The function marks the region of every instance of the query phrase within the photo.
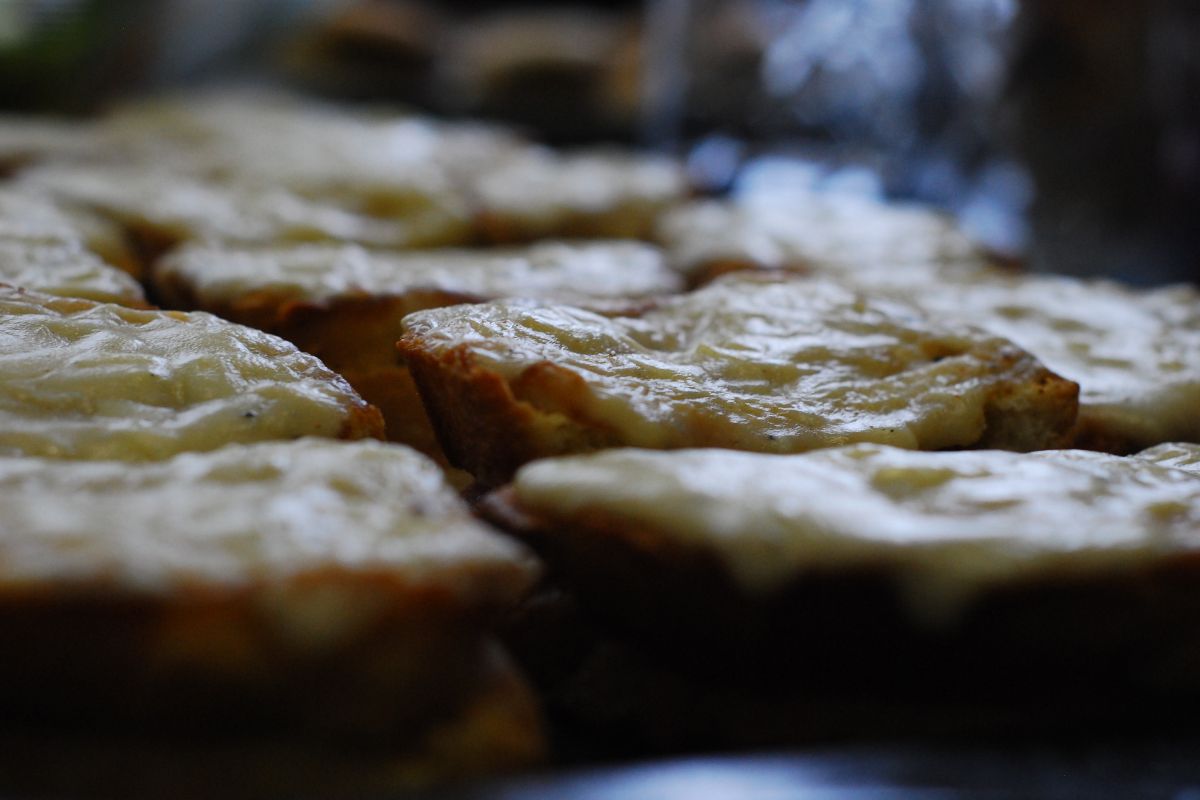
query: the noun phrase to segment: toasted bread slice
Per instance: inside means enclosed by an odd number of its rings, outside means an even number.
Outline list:
[[[873,300],[826,280],[732,275],[692,294],[666,299],[645,313],[604,317],[575,307],[504,302],[420,312],[407,317],[401,347],[450,461],[490,485],[504,481],[518,465],[535,458],[619,446],[665,449],[704,446],[787,453],[869,440],[921,450],[983,446],[1020,450],[1038,449],[1063,443],[1075,419],[1076,388],[1010,342],[968,327],[943,325],[902,304]]]
[[[0,638],[15,644],[1,667],[5,733],[138,736],[190,742],[202,753],[205,741],[290,742],[319,751],[323,743],[334,751],[358,744],[378,758],[381,744],[400,757],[444,750],[439,737],[466,737],[461,760],[499,767],[534,757],[540,734],[528,694],[510,671],[496,664],[491,631],[536,575],[536,564],[526,550],[475,520],[432,462],[408,448],[371,442],[309,440],[231,447],[152,463],[72,462],[26,457],[0,459],[0,497],[6,513],[0,525]],[[477,702],[485,702],[492,712],[463,718]]]
[[[644,683],[614,684],[615,674],[591,661],[592,676],[568,675],[561,700],[596,720],[614,686],[626,685],[633,696],[609,707],[611,715],[661,727],[681,736],[699,733],[707,743],[770,745],[828,734],[896,733],[890,710],[905,708],[911,733],[981,706],[1008,715],[1002,724],[1083,721],[1161,703],[1200,701],[1195,669],[1200,643],[1191,620],[1200,608],[1193,573],[1200,546],[1200,477],[1138,459],[1084,451],[922,453],[866,444],[790,456],[707,450],[664,452],[628,449],[539,461],[520,469],[513,484],[483,499],[484,514],[529,539],[602,633],[634,654],[659,677],[651,686],[667,687],[665,675],[680,674],[679,691],[644,695],[651,716],[682,697],[699,701],[679,718],[654,719],[636,710]],[[747,710],[776,708],[757,726]],[[874,704],[882,717],[862,714]],[[794,714],[789,728],[779,710]]]
[[[655,247],[634,242],[610,241],[567,243],[545,242],[523,247],[480,249],[450,249],[387,253],[346,246],[313,245],[252,249],[205,246],[186,247],[167,257],[155,270],[155,284],[160,301],[174,308],[201,309],[281,335],[321,359],[383,411],[390,437],[439,458],[440,451],[418,395],[394,348],[404,315],[417,310],[515,295],[590,302],[629,301],[680,290],[682,284]]]
[[[0,454],[38,455],[61,458],[142,460],[164,458],[186,450],[211,450],[228,443],[288,439],[311,435],[344,438],[383,437],[383,426],[378,410],[363,401],[345,381],[312,357],[282,339],[205,314],[138,310],[80,299],[55,297],[0,285],[0,375]]]

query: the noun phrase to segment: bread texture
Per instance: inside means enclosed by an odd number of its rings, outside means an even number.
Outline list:
[[[414,757],[436,774],[438,761],[495,768],[527,763],[539,754],[540,728],[528,693],[497,652],[491,631],[536,575],[537,565],[524,549],[475,520],[432,462],[408,448],[377,443],[306,440],[231,447],[152,463],[68,462],[28,457],[0,458],[0,497],[7,512],[0,526],[0,637],[12,645],[1,669],[5,735],[52,730],[88,739],[97,730],[148,741],[194,741],[210,736],[249,740],[249,764],[279,743],[331,755],[356,741],[369,742],[367,762]],[[202,747],[191,756],[203,764]]]
[[[81,299],[56,297],[0,285],[0,375],[0,454],[36,455],[68,459],[158,460],[186,450],[212,450],[225,444],[317,436],[352,439],[384,435],[379,411],[363,401],[341,377],[282,339],[205,314],[133,309]]]
[[[1007,341],[965,326],[945,326],[905,305],[873,300],[827,280],[730,276],[698,292],[664,300],[641,314],[603,316],[568,306],[504,302],[420,312],[407,317],[401,347],[450,461],[492,486],[506,480],[517,466],[534,458],[620,446],[666,449],[705,446],[768,452],[798,452],[856,441],[873,441],[921,450],[977,446],[1030,451],[1062,443],[1074,422],[1076,388]]]

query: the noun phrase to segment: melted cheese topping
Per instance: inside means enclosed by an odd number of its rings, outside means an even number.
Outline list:
[[[548,362],[576,374],[584,383],[567,402],[571,413],[617,434],[623,443],[645,447],[720,446],[762,451],[793,452],[857,441],[871,441],[912,448],[933,449],[972,444],[980,439],[985,426],[984,407],[996,387],[1029,379],[1040,365],[1008,342],[964,326],[944,326],[897,302],[871,301],[829,280],[758,280],[751,276],[731,276],[696,292],[662,301],[656,309],[636,317],[605,317],[576,308],[504,302],[418,312],[404,318],[408,336],[435,351],[466,347],[476,362],[515,383],[527,369]]]
[[[770,593],[816,569],[888,568],[906,585],[915,612],[931,622],[950,615],[979,591],[1002,582],[1060,574],[1130,568],[1200,549],[1200,481],[1194,475],[1138,460],[1082,451],[1047,451],[1023,455],[992,451],[914,453],[870,444],[793,456],[775,456],[712,450],[658,452],[623,450],[536,462],[519,470],[514,487],[522,507],[554,523],[570,523],[596,513],[638,533],[709,551],[723,562],[747,593]]]
[[[1200,444],[1188,443],[1166,443],[1148,449],[1136,454],[1136,458],[1146,460],[1164,466],[1185,470],[1200,475]]]
[[[739,201],[702,201],[668,212],[658,226],[657,237],[667,249],[672,263],[687,274],[699,273],[710,267],[729,262],[765,269],[801,268],[834,274],[864,270],[909,270],[915,265],[933,272],[982,269],[987,261],[978,247],[946,216],[918,206],[880,203],[863,198],[814,193],[786,198],[749,196]]]
[[[112,223],[97,216],[78,209],[61,207],[48,198],[39,194],[10,187],[0,188],[0,242],[22,243],[28,245],[81,246],[117,265],[130,258],[122,232]]]
[[[296,442],[227,447],[212,453],[188,454],[152,464],[109,462],[65,462],[34,458],[0,458],[0,504],[5,510],[0,532],[0,584],[11,593],[16,587],[69,592],[74,585],[103,586],[120,593],[148,594],[269,586],[317,575],[325,585],[347,576],[374,577],[376,586],[403,593],[434,590],[466,602],[513,598],[533,575],[532,562],[520,546],[476,522],[432,462],[407,448],[372,442],[345,443],[302,438]]]
[[[372,113],[329,106],[276,93],[228,91],[134,104],[120,108],[102,124],[108,135],[144,152],[144,161],[160,160],[165,153],[180,170],[242,182],[261,182],[293,188],[332,190],[339,186],[400,190],[434,180],[439,172],[469,175],[528,145],[513,133],[497,127],[465,123],[445,123],[418,116],[382,112]]]
[[[564,243],[544,242],[527,247],[478,250],[435,250],[406,253],[370,252],[357,247],[312,245],[277,249],[235,250],[212,247],[187,247],[167,257],[158,268],[159,276],[187,285],[203,307],[227,302],[251,292],[268,292],[275,296],[319,302],[347,295],[399,295],[415,290],[439,290],[482,299],[516,295],[538,297],[632,297],[680,290],[679,278],[667,268],[660,252],[651,246],[630,242]]]
[[[1122,445],[1135,449],[1166,441],[1200,441],[1200,291],[1182,286],[1141,292],[1112,283],[1053,276],[996,277],[909,284],[900,273],[889,277],[877,274],[858,274],[852,281],[863,289],[905,299],[942,319],[958,319],[987,329],[1029,350],[1054,371],[1080,384],[1081,421],[1102,431]]]
[[[334,186],[319,200],[284,188],[225,182],[137,166],[94,166],[90,167],[46,167],[27,172],[22,180],[64,199],[89,206],[134,227],[151,228],[168,237],[178,239],[209,239],[245,243],[327,240],[351,241],[380,246],[414,246],[444,244],[464,239],[470,230],[465,207],[453,194],[419,190],[382,199],[371,197],[366,189],[357,196],[349,189],[340,194]]]
[[[532,150],[504,161],[480,177],[474,185],[478,201],[484,212],[533,232],[553,229],[581,216],[596,216],[614,213],[649,214],[683,197],[687,190],[685,177],[679,165],[670,159],[614,153],[591,153],[560,155],[548,150]]]
[[[31,289],[53,295],[84,298],[98,301],[140,306],[147,305],[141,285],[128,274],[103,262],[97,257],[74,246],[66,245],[50,246],[0,240],[0,283]]]
[[[159,459],[187,450],[211,450],[228,443],[294,438],[306,435],[338,436],[364,404],[347,384],[315,359],[278,338],[207,315],[133,310],[118,306],[57,298],[0,286],[0,453],[64,458]]]

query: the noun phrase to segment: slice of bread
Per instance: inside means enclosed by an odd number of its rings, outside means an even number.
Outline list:
[[[401,363],[394,344],[402,336],[401,321],[409,312],[512,295],[631,306],[648,297],[680,290],[682,284],[655,247],[631,241],[590,242],[543,242],[523,247],[382,252],[347,246],[317,245],[247,249],[207,245],[185,247],[163,259],[154,272],[154,284],[161,302],[175,308],[205,310],[279,335],[320,358],[383,411],[390,438],[443,459],[410,374]]]
[[[401,347],[450,461],[489,485],[504,482],[521,463],[541,457],[621,446],[667,449],[706,446],[787,454],[863,440],[921,449],[976,447],[1034,450],[1064,443],[1076,416],[1076,387],[1006,340],[963,325],[948,326],[903,304],[869,298],[829,280],[732,275],[691,294],[665,299],[646,312],[604,316],[571,306],[506,302],[423,311],[406,317]]]
[[[249,744],[238,770],[248,770],[277,743],[312,753],[314,764],[356,763],[337,751],[362,747],[363,761],[397,767],[407,757],[437,773],[438,765],[488,769],[529,763],[540,751],[540,728],[528,691],[495,652],[493,630],[537,574],[537,564],[524,548],[477,522],[431,461],[407,448],[374,442],[340,442],[310,438],[294,442],[238,445],[151,463],[0,457],[0,638],[11,645],[0,669],[1,735],[90,739],[102,733],[143,741],[151,752],[179,742],[181,763],[230,756],[239,740]],[[206,755],[205,739],[223,742]]]

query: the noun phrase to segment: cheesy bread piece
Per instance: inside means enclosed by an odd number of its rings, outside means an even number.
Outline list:
[[[0,435],[0,454],[37,455],[69,459],[161,459],[185,450],[211,450],[228,443],[297,438],[308,435],[353,439],[383,435],[380,413],[355,394],[348,384],[318,361],[281,339],[204,314],[138,310],[80,299],[56,297],[0,285]]]
[[[502,161],[481,173],[471,184],[484,238],[493,242],[512,242],[554,237],[649,238],[658,216],[667,208],[685,198],[689,189],[681,165],[667,158],[617,152],[589,152],[562,154],[546,149],[529,149]]]
[[[1200,442],[1200,318],[1200,291],[1183,285],[1143,291],[1108,281],[1044,275],[962,277],[914,286],[893,275],[859,273],[850,282],[864,290],[906,300],[938,318],[972,324],[1009,339],[1034,354],[1051,369],[1081,386],[1077,446],[1123,454],[1168,441]]]
[[[992,269],[986,253],[947,216],[921,206],[880,202],[868,198],[815,192],[782,196],[750,194],[738,199],[698,201],[665,213],[656,229],[655,238],[666,250],[674,266],[698,284],[725,272],[747,269],[800,271],[836,275],[866,270],[882,270],[920,284],[944,274],[971,273]]]
[[[206,246],[185,247],[164,259],[155,271],[155,285],[162,302],[176,308],[199,309],[278,334],[318,357],[349,381],[367,399],[383,411],[390,437],[443,459],[412,379],[400,362],[395,349],[404,315],[421,309],[514,296],[622,303],[683,288],[656,248],[635,242],[571,242],[547,242],[521,247],[467,250],[457,249],[383,253],[350,246],[312,245],[253,249]]]
[[[572,306],[509,302],[419,312],[406,318],[401,347],[450,460],[486,483],[502,482],[519,465],[533,458],[619,446],[665,449],[708,446],[768,452],[798,452],[863,440],[916,449],[986,446],[1023,450],[1043,448],[1063,441],[1074,421],[1076,388],[1010,342],[970,327],[945,325],[897,302],[870,299],[829,280],[728,276],[697,292],[663,300],[645,313],[603,316]]]
[[[92,253],[72,244],[41,244],[8,240],[0,237],[0,283],[25,288],[52,295],[81,298],[143,308],[148,306],[142,287],[131,275],[108,264]]]
[[[414,186],[407,193],[336,190],[303,192],[280,183],[243,181],[238,182],[145,165],[121,165],[45,166],[22,173],[22,183],[67,201],[90,208],[123,225],[151,258],[186,240],[209,240],[246,244],[273,244],[302,241],[347,241],[382,247],[432,246],[463,241],[471,232],[465,205],[442,185]]]
[[[1136,454],[1137,458],[1165,466],[1181,469],[1200,474],[1200,444],[1192,443],[1179,443],[1175,442],[1158,445]]]
[[[1193,566],[1200,549],[1200,476],[1147,461],[1087,451],[1044,451],[1025,455],[997,451],[913,452],[872,443],[794,455],[757,454],[714,449],[666,452],[626,449],[538,461],[519,469],[512,485],[483,499],[483,512],[529,539],[599,631],[603,641],[555,697],[588,724],[627,724],[642,738],[667,734],[672,741],[771,746],[818,736],[931,731],[1015,731],[1117,721],[1188,705],[1200,696],[1195,670],[1200,644],[1193,621],[1199,606]]]
[[[349,443],[307,438],[295,442],[236,445],[152,463],[69,462],[33,457],[0,457],[0,637],[10,645],[1,670],[2,735],[51,730],[64,737],[109,731],[114,751],[124,735],[195,749],[198,762],[244,743],[246,760],[231,762],[235,775],[271,752],[269,743],[309,752],[313,762],[298,772],[360,760],[336,755],[357,741],[363,764],[377,763],[372,776],[397,782],[529,764],[543,749],[537,713],[528,691],[498,655],[492,631],[536,576],[536,563],[523,547],[479,523],[429,460],[407,448],[366,441]],[[439,752],[439,737],[462,745],[458,753]],[[212,752],[196,744],[197,733],[217,743]]]

